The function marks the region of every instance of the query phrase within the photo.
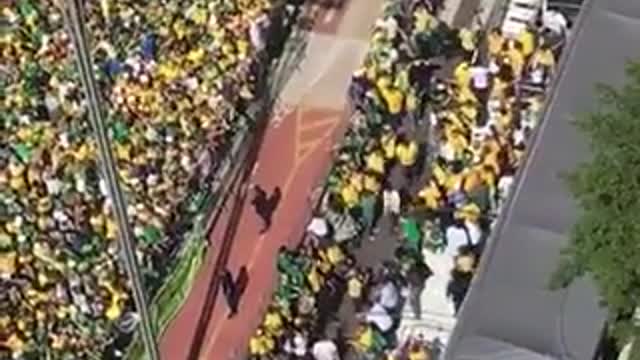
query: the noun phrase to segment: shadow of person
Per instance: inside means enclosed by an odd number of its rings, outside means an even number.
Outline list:
[[[224,295],[229,309],[228,318],[234,317],[237,313],[242,298],[248,286],[249,280],[249,274],[246,266],[242,266],[239,270],[238,274],[234,280],[233,276],[229,270],[225,269],[221,279],[221,283]]]
[[[271,215],[273,215],[273,214],[277,208],[280,202],[282,197],[282,193],[280,187],[276,186],[274,189],[273,193],[271,194],[267,200],[267,207]]]
[[[240,269],[235,282],[236,284],[236,302],[239,306],[240,301],[246,290],[248,286],[249,282],[249,274],[246,266],[242,266]]]
[[[266,192],[260,187],[257,184],[254,188],[255,194],[252,203],[258,216],[263,220],[263,227],[260,232],[261,235],[270,229],[272,222],[272,217],[280,202],[282,197],[282,192],[280,187],[276,186],[273,192],[270,196],[266,196]]]

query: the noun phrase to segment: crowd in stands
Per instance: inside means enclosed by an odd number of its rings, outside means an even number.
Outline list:
[[[63,2],[48,0],[11,0],[2,2],[0,42],[0,256],[0,359],[73,359],[104,358],[99,354],[123,331],[130,331],[136,320],[116,236],[117,229],[104,181],[101,177],[86,105],[75,64],[71,38],[64,25]],[[173,249],[184,234],[175,210],[192,189],[195,172],[201,169],[203,152],[210,160],[223,155],[224,145],[239,128],[234,113],[242,112],[257,96],[264,64],[276,55],[290,15],[296,10],[275,0],[101,1],[83,2],[90,45],[121,182],[126,197],[145,283],[161,282]],[[277,37],[266,41],[267,31]]]
[[[395,333],[405,301],[417,319],[421,317],[420,296],[432,272],[423,254],[428,251],[452,257],[451,279],[447,292],[455,313],[459,309],[473,276],[483,244],[507,195],[542,110],[546,88],[554,72],[559,49],[548,41],[555,36],[538,23],[532,24],[515,39],[505,38],[499,30],[452,29],[435,16],[437,6],[426,0],[387,1],[383,18],[376,23],[364,65],[353,76],[350,96],[355,108],[344,142],[337,152],[333,170],[329,177],[326,197],[308,226],[306,240],[295,251],[283,249],[278,263],[279,283],[273,303],[250,344],[252,359],[342,359],[347,348],[360,359],[421,360],[436,359],[439,346],[417,338],[398,344]],[[397,235],[396,250],[391,260],[375,268],[361,268],[355,260],[355,251],[369,239],[374,241],[382,218],[387,218]],[[354,335],[328,329],[321,313],[336,313],[336,306],[327,306],[326,296],[344,297],[354,305],[360,324]]]

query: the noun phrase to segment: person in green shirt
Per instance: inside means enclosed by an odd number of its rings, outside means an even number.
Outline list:
[[[378,195],[369,191],[365,191],[361,199],[360,204],[362,219],[362,224],[365,230],[365,233],[368,233],[371,241],[375,240],[375,227],[377,218],[378,200]]]
[[[422,248],[422,232],[418,223],[416,219],[411,216],[402,216],[400,219],[400,228],[402,232],[402,237],[405,243],[404,244],[407,249],[417,254],[421,254]]]

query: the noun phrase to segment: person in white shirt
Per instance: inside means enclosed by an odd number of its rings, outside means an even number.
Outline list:
[[[393,325],[393,320],[389,314],[385,307],[378,303],[375,303],[369,310],[366,315],[366,321],[371,324],[375,325],[382,333],[386,333],[392,329]]]
[[[394,228],[397,224],[401,209],[401,197],[399,191],[391,188],[390,184],[385,184],[383,192],[383,213],[385,216],[389,216],[391,224]]]
[[[399,292],[397,288],[394,283],[390,281],[386,281],[379,290],[378,299],[377,303],[381,305],[386,309],[390,311],[396,310],[400,302],[400,297]]]
[[[267,14],[263,13],[258,17],[251,22],[249,29],[249,34],[251,42],[256,51],[257,52],[261,52],[265,47],[264,31],[269,25],[269,18]]]
[[[314,216],[311,220],[306,229],[307,233],[310,235],[312,244],[317,247],[321,242],[329,237],[330,232],[330,228],[327,220],[320,216]]]
[[[489,76],[490,72],[488,68],[479,64],[471,67],[470,71],[472,78],[472,85],[474,90],[479,91],[487,90],[489,86]]]
[[[314,360],[340,360],[341,358],[336,344],[332,340],[328,339],[323,339],[315,342],[312,348],[312,353]]]
[[[286,339],[284,346],[284,351],[287,353],[299,358],[302,358],[308,354],[308,340],[303,334],[299,332],[295,332],[292,336]]]
[[[549,30],[556,34],[556,35],[565,36],[567,33],[569,26],[567,18],[560,12],[551,10],[545,11],[542,19],[544,28]]]
[[[486,125],[489,115],[487,105],[490,93],[490,72],[489,68],[478,63],[471,67],[470,72],[472,79],[472,89],[480,105],[480,111],[477,120],[477,125],[482,126]]]

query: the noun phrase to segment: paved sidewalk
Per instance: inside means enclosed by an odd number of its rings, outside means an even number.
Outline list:
[[[162,360],[243,360],[249,338],[258,325],[269,301],[275,280],[275,257],[280,246],[294,244],[300,239],[311,210],[309,196],[319,181],[324,179],[331,163],[331,149],[346,122],[346,91],[352,72],[361,62],[366,50],[369,31],[378,14],[370,9],[381,9],[382,0],[346,0],[343,8],[332,11],[321,11],[318,22],[310,34],[304,59],[299,69],[285,86],[261,143],[255,150],[256,155],[255,164],[247,164],[247,179],[234,189],[233,199],[224,211],[211,236],[211,247],[197,280],[185,304],[161,340]],[[270,231],[263,235],[259,235],[260,223],[249,203],[251,194],[246,190],[249,183],[258,183],[270,193],[276,186],[281,188],[282,200],[276,211]],[[228,269],[235,275],[245,270],[249,280],[242,296],[238,315],[227,319],[227,310],[216,276],[223,269]]]

